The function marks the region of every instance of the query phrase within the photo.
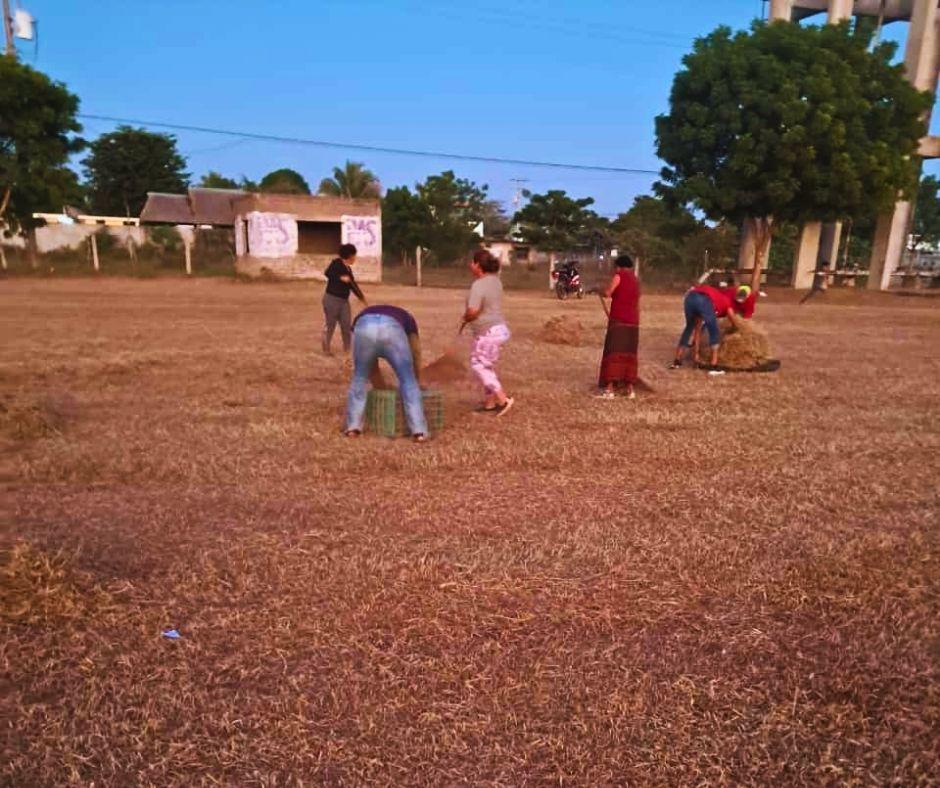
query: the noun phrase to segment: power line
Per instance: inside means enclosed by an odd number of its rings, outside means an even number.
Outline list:
[[[299,138],[179,124],[175,124],[92,114],[79,113],[78,118],[132,125],[145,126],[181,131],[214,134],[240,138],[246,140],[255,140],[399,155],[455,160],[572,170],[605,172],[636,175],[660,175],[658,170],[556,162],[495,157],[390,147]]]

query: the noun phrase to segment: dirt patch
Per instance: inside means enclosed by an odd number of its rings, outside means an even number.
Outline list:
[[[543,326],[540,337],[545,342],[552,344],[575,346],[581,346],[583,334],[583,326],[577,318],[567,315],[551,317]]]

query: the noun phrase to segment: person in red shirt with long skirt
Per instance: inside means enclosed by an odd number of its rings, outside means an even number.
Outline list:
[[[599,376],[599,398],[613,399],[615,386],[623,386],[629,399],[635,398],[634,386],[638,377],[638,350],[640,285],[634,269],[634,261],[627,255],[621,255],[615,260],[616,270],[602,297],[612,299],[608,315],[608,324]]]
[[[710,356],[709,364],[712,369],[717,367],[718,353],[721,337],[718,318],[727,317],[737,329],[741,327],[740,318],[749,319],[753,315],[757,299],[749,286],[717,288],[705,285],[690,288],[684,299],[684,308],[686,324],[677,346],[674,361],[670,364],[670,368],[680,368],[685,349],[690,348],[693,361],[698,362],[697,339],[702,326],[707,330],[709,336]]]

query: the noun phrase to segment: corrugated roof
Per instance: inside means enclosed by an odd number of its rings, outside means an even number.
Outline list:
[[[188,195],[157,193],[151,193],[147,195],[147,200],[141,212],[140,221],[147,223],[194,224],[195,220],[191,208]]]
[[[188,194],[181,195],[160,193],[148,193],[148,197],[140,216],[141,221],[147,223],[190,224],[200,225],[233,226],[235,214],[234,201],[249,194],[241,190],[215,189],[195,187],[188,190]]]
[[[190,201],[197,224],[208,224],[226,226],[233,226],[235,215],[233,201],[244,196],[248,193],[242,190],[199,188],[190,188],[189,193]]]

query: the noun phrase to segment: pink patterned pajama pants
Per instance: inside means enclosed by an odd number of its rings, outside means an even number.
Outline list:
[[[470,360],[470,367],[488,395],[499,391],[502,387],[495,371],[495,366],[499,359],[501,346],[510,339],[510,333],[508,327],[504,324],[496,324],[475,338],[471,347]]]

